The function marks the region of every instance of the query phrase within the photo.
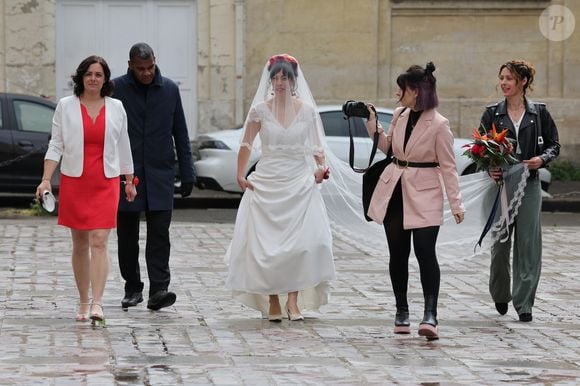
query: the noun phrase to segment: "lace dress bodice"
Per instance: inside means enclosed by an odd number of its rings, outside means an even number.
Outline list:
[[[287,128],[282,126],[276,119],[265,103],[261,103],[251,110],[249,119],[255,122],[260,122],[259,136],[262,156],[268,157],[276,155],[295,158],[300,156],[309,155],[322,154],[323,150],[322,140],[316,127],[316,112],[310,105],[303,104],[298,111],[296,116]],[[243,143],[246,146],[251,144]]]

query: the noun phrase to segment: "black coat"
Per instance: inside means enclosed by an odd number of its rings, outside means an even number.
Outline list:
[[[147,86],[139,84],[133,76],[130,69],[127,74],[114,79],[114,98],[121,100],[127,113],[129,138],[130,138],[135,174],[140,180],[137,190],[138,194],[134,202],[130,203],[125,200],[124,189],[121,189],[121,198],[119,207],[120,211],[169,210],[173,208],[175,170],[174,165],[176,151],[182,183],[194,183],[195,179],[190,142],[178,86],[170,79],[162,76],[158,67],[153,82]]]
[[[545,166],[559,155],[560,148],[558,132],[555,124],[544,103],[535,103],[525,98],[525,111],[521,121],[518,133],[518,142],[514,144],[514,153],[519,145],[521,150],[520,160],[528,160],[535,156],[539,156],[543,161]],[[505,101],[488,106],[485,111],[481,119],[480,130],[482,134],[491,130],[493,122],[498,132],[508,127],[508,137],[516,140],[516,134],[514,126],[507,112],[507,105]]]

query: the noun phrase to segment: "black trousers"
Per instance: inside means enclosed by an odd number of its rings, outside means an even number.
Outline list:
[[[149,280],[149,296],[160,290],[167,290],[170,282],[170,272],[169,265],[170,245],[169,230],[172,214],[172,211],[146,211],[147,230],[145,255]],[[130,293],[143,291],[144,286],[140,276],[139,253],[139,232],[140,212],[117,211],[118,258],[121,274],[125,282],[125,291]]]
[[[438,297],[440,284],[440,270],[436,255],[436,242],[440,226],[435,226],[405,230],[403,226],[403,203],[401,183],[399,180],[390,201],[384,223],[390,257],[389,264],[389,270],[394,294],[406,294],[408,286],[408,264],[411,248],[411,235],[413,240],[413,246],[420,270],[421,282],[424,296],[434,295]]]

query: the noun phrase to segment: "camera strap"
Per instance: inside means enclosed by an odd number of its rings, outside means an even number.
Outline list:
[[[378,122],[378,115],[375,110],[376,127],[373,136],[373,144],[369,160],[368,166],[363,169],[354,167],[354,152],[355,154],[354,141],[353,136],[350,124],[350,117],[345,117],[348,121],[348,128],[350,140],[349,157],[349,165],[355,172],[360,173],[365,173],[371,166],[375,157],[378,145],[379,139]],[[393,123],[407,108],[403,108],[396,118],[393,116]],[[392,152],[391,147],[388,152],[387,157],[392,156]]]

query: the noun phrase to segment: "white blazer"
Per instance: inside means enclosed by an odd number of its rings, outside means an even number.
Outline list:
[[[58,162],[62,156],[61,173],[71,177],[80,177],[83,171],[84,141],[84,134],[80,101],[78,97],[73,95],[65,97],[59,100],[53,117],[52,134],[48,147],[45,158]],[[133,162],[127,127],[127,116],[121,101],[105,96],[105,133],[103,157],[105,177],[110,178],[116,177],[122,174],[133,174]]]

